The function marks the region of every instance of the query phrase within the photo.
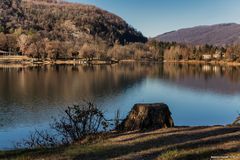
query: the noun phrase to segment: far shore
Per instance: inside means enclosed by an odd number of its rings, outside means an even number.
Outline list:
[[[110,65],[118,63],[123,63],[142,62],[155,62],[157,61],[145,60],[137,60],[131,59],[119,60],[113,60],[107,61],[95,59],[89,61],[85,59],[70,59],[66,60],[62,59],[54,60],[46,59],[48,60],[39,60],[25,56],[0,56],[0,68],[17,68],[32,67],[42,65],[55,65],[53,64],[60,65]],[[188,64],[208,64],[212,65],[231,66],[240,66],[240,62],[234,62],[219,60],[203,61],[205,60],[178,60],[180,61],[174,60],[164,60],[163,63],[169,63]]]
[[[172,60],[165,60],[164,63],[175,63],[190,64],[204,64],[219,65],[234,66],[240,66],[240,62],[231,62],[220,60],[222,61],[210,60],[212,61],[197,60],[178,60],[180,61]]]
[[[52,60],[49,59],[45,60],[38,60],[35,58],[33,58],[25,56],[0,56],[0,68],[6,68],[11,67],[9,68],[27,67],[31,66],[48,65],[56,64],[59,65],[98,65],[106,65],[118,63],[119,62],[115,60],[107,61],[95,59],[91,60],[81,59],[70,59],[66,60],[62,59]]]

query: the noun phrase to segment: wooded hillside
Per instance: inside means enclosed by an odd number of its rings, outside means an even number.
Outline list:
[[[103,40],[111,44],[115,43],[116,41],[122,44],[130,42],[146,42],[147,40],[140,32],[136,31],[133,27],[129,26],[126,22],[119,17],[113,14],[106,11],[100,9],[94,6],[70,3],[64,2],[57,0],[23,0],[22,2],[19,0],[4,0],[0,2],[1,13],[1,31],[5,33],[12,33],[16,29],[20,29],[21,27],[23,33],[28,34],[34,33],[38,33],[42,35],[42,37],[49,38],[49,40],[70,41],[76,40],[81,41]]]
[[[75,58],[81,56],[81,57],[90,59],[97,56],[97,58],[108,58],[107,51],[116,44],[119,45],[126,45],[137,42],[143,43],[147,42],[147,38],[142,35],[142,33],[137,31],[123,20],[123,19],[113,14],[98,8],[94,6],[75,3],[71,3],[60,0],[0,0],[0,50],[15,54],[22,54],[32,57],[44,59],[47,58],[54,59],[65,58]]]

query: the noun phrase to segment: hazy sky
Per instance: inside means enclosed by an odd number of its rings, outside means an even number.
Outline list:
[[[142,32],[145,36],[152,37],[162,33],[183,28],[190,27],[198,25],[203,25],[223,23],[227,23],[231,22],[240,23],[240,0],[67,0],[69,1],[90,4],[92,4],[116,14],[121,17],[138,30]]]

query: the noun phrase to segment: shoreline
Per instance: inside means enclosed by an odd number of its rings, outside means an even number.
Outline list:
[[[240,62],[235,62],[219,61],[212,61],[196,60],[191,60],[185,61],[187,60],[182,60],[178,61],[172,60],[171,61],[165,60],[164,63],[172,63],[187,64],[207,64],[214,65],[229,66],[240,66]]]
[[[88,61],[84,59],[68,60],[60,60],[62,59],[54,60],[47,60],[39,61],[36,59],[25,56],[0,56],[0,68],[22,68],[38,66],[51,65],[110,65],[118,63],[119,61],[114,60],[108,61],[100,60],[96,59],[91,61]]]
[[[93,141],[83,145],[81,142],[77,142],[68,146],[60,146],[56,148],[48,149],[22,149],[6,151],[0,151],[0,159],[45,159],[47,160],[58,159],[120,159],[124,160],[131,159],[154,159],[172,160],[187,159],[208,159],[212,156],[240,156],[240,152],[239,148],[240,142],[240,126],[196,126],[192,127],[181,126],[179,127],[158,129],[142,132],[136,131],[120,133],[111,132],[105,135],[99,137],[95,137]],[[155,158],[148,158],[153,157]]]
[[[158,63],[160,62],[147,60],[144,61],[131,59],[118,60],[120,61],[114,60],[108,61],[100,60],[96,59],[91,61],[86,61],[85,59],[69,60],[51,60],[37,61],[36,59],[30,58],[26,56],[3,56],[5,57],[0,56],[0,68],[22,68],[38,66],[51,65],[111,65],[125,63],[143,62],[154,63]],[[220,61],[216,61],[192,60],[182,60],[178,61],[174,60],[164,60],[164,61],[160,63],[184,64],[194,64],[192,65],[203,64],[215,65],[226,66],[240,66],[240,62],[234,62]]]

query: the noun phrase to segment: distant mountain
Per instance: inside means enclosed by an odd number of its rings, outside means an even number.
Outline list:
[[[181,29],[176,31],[169,32],[158,36],[153,39],[155,39],[159,41],[168,42],[174,42],[190,44],[197,45],[211,44],[214,45],[226,45],[231,44],[240,43],[240,25],[235,23],[229,23],[227,24],[221,24],[205,26],[197,26],[197,27]]]

